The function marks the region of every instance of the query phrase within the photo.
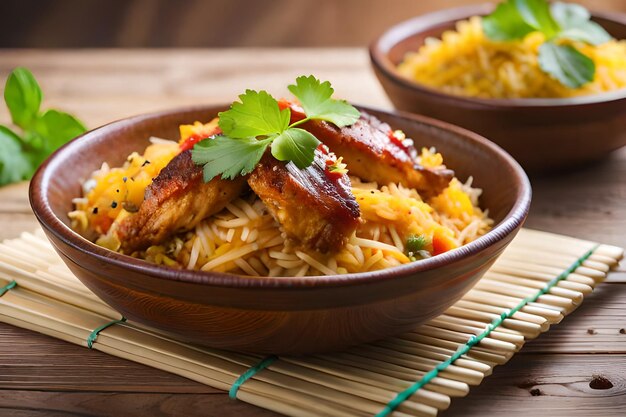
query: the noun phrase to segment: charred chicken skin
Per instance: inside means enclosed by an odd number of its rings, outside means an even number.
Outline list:
[[[232,200],[240,195],[245,186],[245,177],[239,177],[234,180],[224,180],[218,177],[207,183],[203,182],[203,172],[202,167],[195,164],[191,158],[191,150],[186,150],[177,155],[159,174],[146,189],[144,200],[138,211],[124,218],[119,225],[117,232],[125,252],[129,253],[160,243],[175,233],[192,229],[201,221],[207,217],[220,211]]]
[[[393,132],[389,125],[383,122],[361,110],[361,118],[353,125],[340,128],[328,122],[317,120],[308,121],[299,126],[311,133],[327,146],[335,154],[342,157],[352,174],[366,181],[375,181],[382,185],[393,183],[399,183],[408,187],[415,188],[425,198],[437,195],[446,187],[454,176],[454,171],[447,169],[431,169],[423,167],[417,163],[415,148],[411,144],[406,145],[399,139],[393,137]],[[291,110],[291,123],[305,119],[304,111],[296,105],[289,103],[281,102],[281,107],[289,106]]]
[[[315,160],[309,168],[299,169],[292,163],[279,162],[268,151],[253,172],[247,177],[240,176],[233,180],[224,180],[218,177],[207,183],[203,182],[202,167],[192,162],[190,150],[184,150],[165,167],[146,190],[144,201],[136,212],[123,219],[117,230],[124,251],[128,253],[161,243],[174,233],[190,230],[204,219],[218,212],[243,192],[246,183],[263,200],[271,214],[281,225],[289,238],[305,246],[324,252],[339,250],[359,225],[359,207],[351,191],[351,185],[347,174],[329,175],[328,165],[333,156],[319,148],[315,152]],[[416,189],[426,198],[439,194],[454,176],[454,172],[445,168],[431,169],[418,165],[414,148],[393,137],[391,127],[363,111],[360,119],[352,125],[341,128],[325,121],[313,120],[304,123],[299,126],[310,132],[328,147],[332,153],[341,156],[352,174],[367,181],[375,181],[380,184],[399,183]],[[306,118],[302,109],[291,103],[281,103],[282,107],[290,106],[292,123]]]
[[[321,252],[336,251],[340,249],[359,224],[360,213],[358,205],[352,192],[349,177],[344,174],[337,176],[329,174],[327,167],[330,156],[318,148],[315,152],[315,159],[310,167],[303,169],[297,168],[293,162],[286,163],[276,160],[268,151],[248,179],[248,184],[265,204],[272,215],[282,226],[286,234],[292,239]]]

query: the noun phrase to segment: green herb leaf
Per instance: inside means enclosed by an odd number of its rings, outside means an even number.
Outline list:
[[[268,145],[272,142],[273,137],[260,140],[253,138],[233,138],[223,135],[219,135],[212,139],[206,139],[196,144],[192,151],[192,160],[199,165],[204,165],[203,172],[204,181],[208,182],[220,174],[223,179],[233,179],[240,175],[246,175],[254,169],[263,155]]]
[[[35,125],[35,131],[45,139],[45,148],[52,151],[58,148],[78,136],[84,133],[87,129],[82,123],[73,116],[64,112],[56,110],[47,110],[37,121]]]
[[[17,67],[9,76],[6,82],[4,94],[5,101],[11,115],[14,124],[24,129],[29,129],[37,117],[42,99],[42,92],[37,82],[31,72],[27,68]]]
[[[415,253],[419,251],[424,249],[427,245],[431,243],[429,238],[425,235],[412,235],[407,238],[406,245],[406,252],[410,254]]]
[[[290,128],[285,131],[274,139],[271,146],[272,155],[277,159],[281,161],[292,161],[298,168],[303,169],[311,165],[313,161],[315,149],[321,143],[316,137],[307,131],[297,128]]]
[[[344,100],[337,100],[331,98],[334,91],[329,81],[321,82],[312,75],[310,76],[301,76],[296,79],[296,84],[288,86],[289,91],[299,100],[304,110],[307,117],[311,119],[324,120],[332,123],[339,127],[343,127],[353,124],[359,119],[360,115],[359,111]]]
[[[587,21],[579,26],[566,29],[559,34],[558,37],[575,41],[584,42],[593,45],[599,45],[607,42],[612,39],[611,35],[603,28],[598,24],[592,21]]]
[[[551,15],[549,3],[545,0],[514,0],[515,6],[522,18],[528,25],[545,34],[547,38],[551,38],[559,32],[560,28],[558,24]]]
[[[601,26],[590,20],[590,14],[583,6],[558,2],[550,4],[545,0],[508,0],[499,5],[493,13],[483,19],[483,29],[487,37],[496,40],[509,40],[520,39],[530,32],[537,30],[543,33],[547,40],[539,49],[539,64],[542,70],[550,75],[566,86],[572,88],[577,88],[593,80],[595,73],[595,64],[591,59],[570,45],[561,45],[553,41],[560,39],[583,42],[596,45],[609,41],[611,37]]]
[[[485,34],[489,39],[497,41],[504,41],[522,39],[528,34],[536,30],[526,23],[518,11],[513,0],[509,0],[499,4],[491,14],[482,18],[482,27]]]
[[[245,175],[251,172],[255,167],[270,143],[272,155],[279,161],[292,161],[300,170],[310,166],[314,159],[315,148],[321,143],[314,135],[295,126],[305,121],[313,119],[329,121],[340,127],[355,123],[360,116],[359,111],[345,101],[332,99],[333,90],[329,82],[321,82],[313,76],[302,76],[297,78],[295,85],[290,85],[289,90],[300,100],[307,118],[289,125],[291,113],[289,108],[281,111],[276,100],[265,91],[258,92],[250,90],[239,96],[241,101],[233,103],[229,110],[219,113],[219,125],[224,134],[212,140],[200,142],[193,147],[192,158],[196,164],[204,164],[204,180],[208,181],[221,174],[222,178],[234,179],[237,175]]]
[[[0,125],[0,186],[27,179],[31,176],[34,170],[30,162],[22,152],[21,141],[18,135],[5,126]]]
[[[559,2],[550,3],[550,11],[554,19],[560,26],[563,29],[577,26],[589,20],[590,18],[590,14],[586,8],[577,4]]]
[[[570,45],[558,45],[552,42],[545,42],[539,49],[539,64],[542,70],[555,78],[565,85],[571,88],[578,88],[593,80],[595,73],[595,64],[591,59]]]
[[[290,119],[290,109],[285,109],[281,111],[276,100],[269,94],[265,91],[246,90],[245,94],[239,96],[241,102],[234,102],[229,110],[219,113],[219,125],[225,135],[231,138],[247,138],[281,133],[288,127]]]
[[[593,45],[598,45],[607,42],[611,39],[611,35],[600,25],[590,20],[590,14],[587,9],[579,5],[557,2],[550,5],[551,13],[562,29],[557,36],[560,38],[584,42]]]
[[[75,137],[85,132],[86,128],[80,121],[71,115],[57,110],[49,110],[41,114],[40,109],[42,98],[42,92],[37,82],[31,72],[25,68],[16,68],[7,79],[4,94],[5,100],[15,125],[21,127],[23,132],[21,137],[6,127],[0,125],[0,185],[30,178],[37,167],[56,149]]]

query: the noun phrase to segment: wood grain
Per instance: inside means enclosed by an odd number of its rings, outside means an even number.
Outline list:
[[[239,0],[187,1],[176,3],[165,0],[110,0],[105,2],[80,0],[21,0],[0,3],[0,13],[4,18],[4,25],[0,26],[0,45],[6,47],[185,47],[298,46],[365,46],[374,36],[393,24],[417,15],[440,9],[485,2],[482,0],[442,0],[436,1],[394,0],[381,1],[369,0],[318,0],[314,2],[299,0]],[[619,11],[626,12],[626,4],[621,0],[577,0],[593,10]]]
[[[225,393],[215,394],[180,394],[174,395],[165,393],[75,392],[27,391],[14,390],[5,399],[0,392],[0,412],[3,416],[12,417],[18,416],[22,417],[65,416],[98,417],[120,416],[129,417],[143,417],[148,416],[155,417],[200,415],[206,417],[250,416],[261,417],[278,417],[276,413],[230,399]]]
[[[92,127],[129,115],[186,105],[232,100],[243,88],[266,88],[277,96],[286,94],[284,86],[300,73],[312,73],[332,81],[339,94],[353,101],[384,108],[391,107],[370,71],[366,53],[362,49],[280,50],[268,49],[226,50],[166,50],[0,51],[0,77],[5,77],[13,66],[26,65],[34,71],[45,92],[44,106],[57,106],[77,114]],[[6,325],[0,323],[0,415],[18,416],[123,415],[274,416],[270,412],[227,399],[226,395],[213,393],[212,389],[168,374]],[[609,275],[610,284],[600,286],[578,310],[549,332],[525,347],[523,352],[508,364],[500,367],[465,399],[455,401],[445,416],[512,416],[543,415],[571,417],[576,416],[618,416],[626,412],[623,375],[626,338],[619,330],[626,325],[626,269],[622,263],[619,272]],[[534,195],[527,226],[626,247],[626,149],[622,149],[603,162],[582,170],[553,177],[532,179]],[[34,229],[36,223],[28,207],[26,182],[0,189],[0,239],[18,236],[21,231]],[[595,374],[605,375],[615,387],[609,390],[592,390],[587,387]],[[0,111],[0,123],[8,123],[8,114],[3,107]],[[532,389],[538,389],[542,395],[532,397]]]
[[[441,415],[448,417],[473,416],[497,416],[518,417],[539,416],[562,417],[579,417],[622,416],[626,410],[626,363],[620,355],[568,355],[558,354],[550,355],[520,354],[512,359],[507,365],[496,368],[494,372],[484,383],[472,390],[468,396],[454,401],[449,409]],[[607,389],[593,389],[592,386]]]

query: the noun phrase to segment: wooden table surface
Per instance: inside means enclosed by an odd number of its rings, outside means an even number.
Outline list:
[[[196,50],[160,50],[0,51],[0,77],[3,81],[14,66],[26,66],[32,70],[44,89],[44,106],[54,106],[76,114],[92,127],[129,115],[193,104],[230,102],[246,88],[265,89],[278,96],[287,95],[286,85],[302,74],[312,74],[331,81],[338,95],[354,102],[384,108],[391,107],[370,69],[366,51],[359,49],[238,49]],[[0,416],[175,416],[272,416],[276,414],[228,398],[225,393],[183,378],[0,323]],[[626,270],[623,265],[574,313],[546,334],[529,343],[508,364],[501,366],[466,398],[455,400],[444,416],[585,416],[626,416]],[[604,161],[576,172],[532,181],[534,193],[532,207],[526,226],[626,247],[626,147]],[[0,239],[15,237],[38,226],[27,201],[27,183],[0,188]],[[0,123],[8,123],[8,111],[2,105]]]

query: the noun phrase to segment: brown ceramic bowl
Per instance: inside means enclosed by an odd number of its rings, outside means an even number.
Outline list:
[[[569,168],[602,158],[612,151],[626,145],[626,89],[597,95],[560,99],[483,99],[450,95],[401,77],[396,68],[407,52],[417,51],[427,37],[440,37],[444,31],[454,29],[456,22],[477,15],[488,15],[493,9],[493,5],[487,4],[445,10],[421,16],[395,25],[372,43],[370,47],[370,57],[375,73],[393,104],[398,109],[429,116],[461,126],[478,133],[495,142],[505,149],[530,173],[539,173]],[[592,17],[617,39],[626,39],[626,17],[618,14],[604,14],[595,13]]]
[[[177,270],[155,265],[107,250],[90,242],[71,230],[67,214],[72,208],[71,198],[81,195],[80,182],[105,161],[118,167],[130,152],[144,150],[150,136],[177,138],[179,124],[211,119],[228,106],[209,106],[134,117],[115,122],[89,132],[66,145],[49,158],[33,177],[30,188],[30,201],[35,214],[53,245],[67,265],[87,287],[130,320],[175,334],[182,339],[213,347],[262,353],[297,354],[334,350],[408,331],[417,324],[438,315],[468,291],[511,241],[525,220],[530,202],[530,185],[521,167],[501,149],[478,135],[446,123],[408,114],[371,111],[396,128],[403,130],[420,145],[435,145],[462,180],[472,175],[476,184],[484,189],[482,202],[497,223],[491,232],[467,245],[423,261],[376,272],[345,275],[298,278],[271,277],[267,278],[239,276],[231,274]]]

